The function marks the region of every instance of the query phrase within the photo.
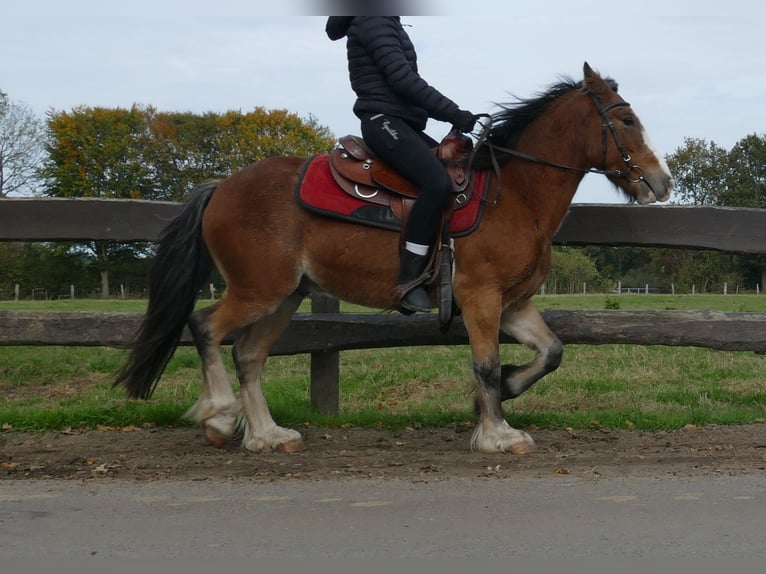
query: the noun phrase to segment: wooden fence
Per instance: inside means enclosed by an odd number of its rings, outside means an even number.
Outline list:
[[[573,205],[553,242],[560,245],[627,245],[703,249],[745,253],[766,253],[766,210],[755,209],[671,206]],[[344,350],[404,346],[468,344],[463,324],[457,319],[448,333],[440,334],[436,315],[340,314],[337,300],[322,295],[312,298],[312,314],[296,315],[272,354],[311,353],[311,403],[322,412],[333,413],[338,411],[339,352]],[[644,311],[602,310],[594,311],[545,311],[543,317],[563,343],[698,346],[716,349],[766,353],[766,313],[725,313],[706,311]],[[59,199],[0,199],[0,241],[112,240],[122,242],[155,241],[163,228],[180,209],[180,204],[129,200]],[[39,313],[9,311],[0,313],[0,345],[124,346],[130,341],[141,319],[139,315],[116,313]],[[192,344],[188,331],[183,334],[182,344]],[[503,334],[502,342],[515,342]]]

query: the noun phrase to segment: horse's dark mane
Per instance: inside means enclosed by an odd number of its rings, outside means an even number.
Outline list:
[[[542,115],[551,103],[570,92],[583,89],[583,81],[576,82],[567,77],[561,77],[560,81],[532,98],[526,99],[519,98],[514,102],[503,104],[496,104],[502,109],[492,115],[492,127],[487,139],[491,143],[514,150],[520,136],[530,123]],[[488,169],[492,164],[489,146],[482,146],[477,149],[473,162],[473,167],[479,169]],[[496,151],[495,156],[499,164],[504,163],[512,156]],[[617,92],[617,83],[613,80],[608,78],[604,80],[613,91]]]

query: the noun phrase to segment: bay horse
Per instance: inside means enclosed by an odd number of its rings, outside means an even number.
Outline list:
[[[259,378],[271,348],[285,330],[303,298],[314,291],[324,291],[351,303],[382,309],[396,308],[392,293],[398,270],[398,233],[323,217],[299,207],[293,195],[305,158],[275,157],[255,162],[223,180],[200,184],[162,235],[151,274],[148,308],[129,356],[114,385],[123,384],[131,397],[149,398],[174,352],[187,321],[202,363],[203,390],[188,414],[200,424],[209,442],[220,447],[235,434],[240,414],[244,420],[243,447],[250,451],[279,450],[291,452],[304,448],[299,432],[278,426],[271,416]],[[563,345],[546,325],[531,298],[542,285],[551,267],[551,243],[586,172],[602,173],[632,201],[647,204],[668,199],[674,182],[666,164],[651,146],[638,116],[617,92],[616,82],[601,77],[585,62],[583,81],[563,80],[540,95],[500,108],[486,141],[477,147],[474,166],[498,166],[490,176],[497,195],[495,202],[487,201],[481,223],[473,233],[455,239],[453,293],[469,337],[476,388],[475,404],[479,417],[470,444],[477,451],[522,454],[534,450],[534,441],[526,432],[512,428],[503,416],[502,401],[517,397],[561,364]],[[532,360],[521,366],[499,364],[500,330],[537,352]],[[196,296],[208,280],[213,264],[220,270],[227,287],[220,301],[195,311]],[[238,330],[233,352],[241,397],[235,396],[220,354],[223,337]]]

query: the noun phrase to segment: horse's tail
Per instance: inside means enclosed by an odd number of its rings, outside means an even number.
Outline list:
[[[202,236],[202,222],[204,211],[219,182],[211,181],[197,186],[179,214],[170,222],[161,235],[149,279],[149,301],[147,311],[132,343],[128,361],[120,371],[113,386],[124,385],[130,397],[150,398],[158,381],[175,351],[189,316],[192,312],[200,289],[209,279],[213,265],[212,259]]]

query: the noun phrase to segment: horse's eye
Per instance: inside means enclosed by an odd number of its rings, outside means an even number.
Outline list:
[[[635,124],[635,119],[631,116],[627,116],[622,119],[623,124],[628,127],[636,125]]]

